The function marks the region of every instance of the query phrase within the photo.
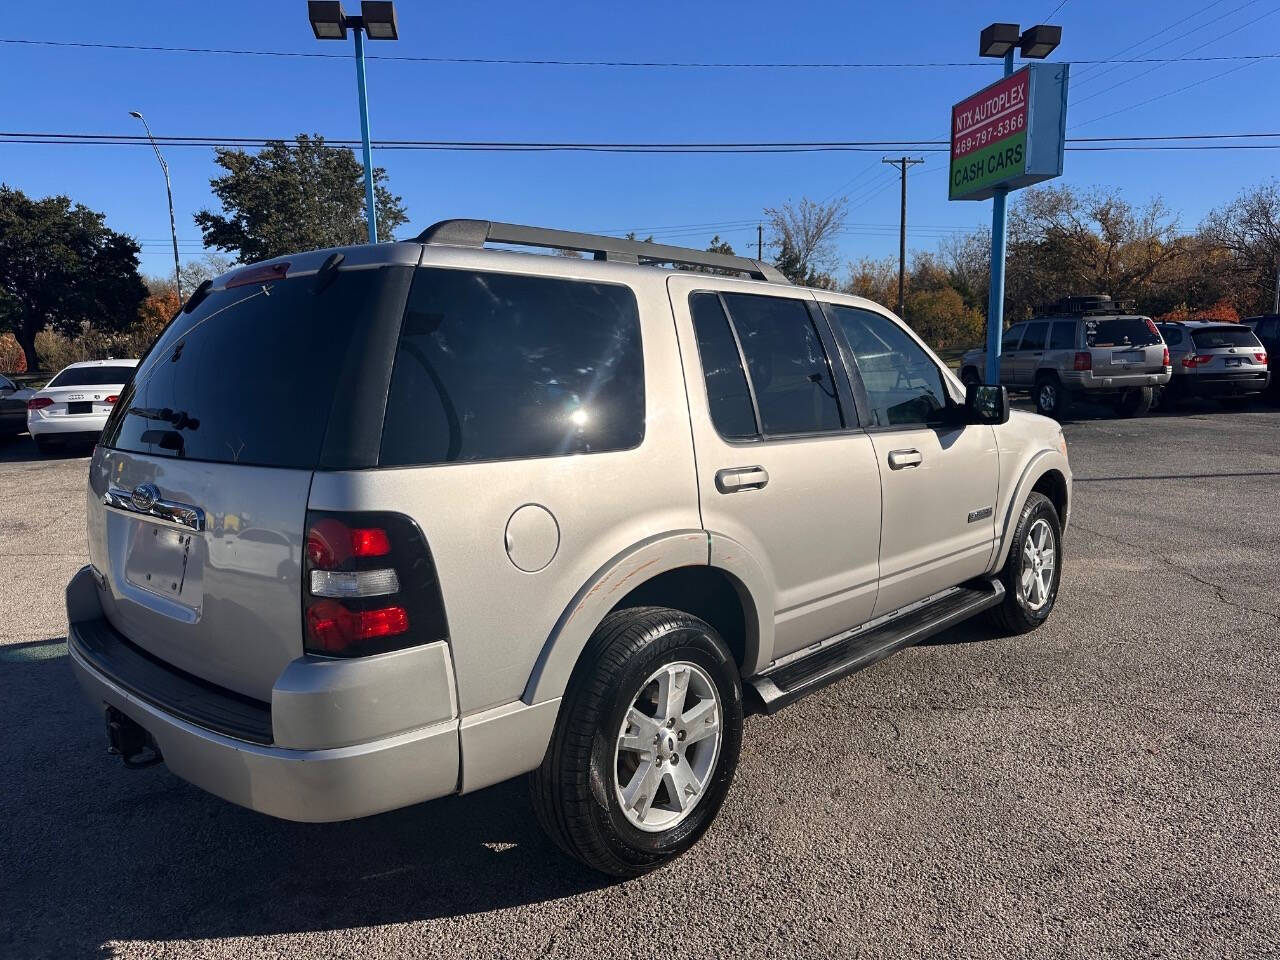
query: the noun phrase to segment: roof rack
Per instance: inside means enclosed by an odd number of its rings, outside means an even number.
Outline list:
[[[417,242],[430,245],[438,244],[482,248],[487,243],[499,243],[592,253],[595,260],[635,264],[644,263],[661,263],[708,268],[745,274],[754,279],[777,283],[789,283],[786,277],[772,265],[748,258],[693,249],[599,235],[482,220],[450,219],[433,224],[415,238]]]
[[[1135,313],[1136,302],[1132,300],[1113,301],[1109,294],[1086,295],[1066,296],[1053,303],[1040,307],[1037,313],[1041,315],[1058,314],[1097,315],[1118,315]]]

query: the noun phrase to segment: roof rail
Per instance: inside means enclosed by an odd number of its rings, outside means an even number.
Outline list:
[[[677,265],[701,267],[746,274],[751,278],[776,283],[789,283],[786,277],[772,265],[745,257],[607,236],[474,219],[450,219],[433,224],[415,238],[417,242],[430,245],[448,245],[481,248],[488,242],[576,251],[592,254],[595,260],[635,264],[644,263],[669,263]]]

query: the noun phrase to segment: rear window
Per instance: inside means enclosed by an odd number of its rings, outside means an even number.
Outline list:
[[[338,271],[330,285],[315,293],[310,276],[211,292],[190,314],[179,312],[140,365],[132,384],[124,391],[102,437],[103,445],[130,452],[205,461],[306,469],[316,467],[334,399],[343,404],[362,385],[345,373],[345,360],[354,336],[365,334],[376,311],[382,309],[380,282],[390,268]]]
[[[1161,336],[1150,319],[1139,317],[1091,317],[1085,319],[1086,343],[1089,347],[1153,346],[1161,342]]]
[[[131,365],[121,365],[117,366],[105,366],[77,367],[65,369],[55,376],[46,386],[50,387],[64,387],[102,385],[121,385],[126,383],[134,373],[135,368]]]
[[[1260,348],[1261,344],[1256,335],[1249,328],[1233,326],[1198,330],[1192,331],[1191,338],[1197,350],[1207,350],[1237,347],[1247,347]]]
[[[401,465],[534,458],[629,449],[640,445],[645,432],[645,399],[640,326],[635,296],[628,286],[514,274],[420,268],[415,277],[397,351],[382,438],[380,464]]]

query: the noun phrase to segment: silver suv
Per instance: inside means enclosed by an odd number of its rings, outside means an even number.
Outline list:
[[[1132,313],[1128,304],[1115,305],[1109,296],[1067,297],[1033,320],[1012,325],[1002,336],[999,382],[1011,389],[1031,393],[1039,413],[1060,419],[1065,416],[1074,398],[1112,401],[1119,416],[1141,416],[1151,409],[1155,389],[1170,382],[1170,357],[1160,333],[1150,318]],[[960,377],[965,384],[980,382],[985,353],[979,348],[963,355]]]
[[[1213,322],[1171,322],[1158,324],[1172,354],[1174,374],[1165,392],[1164,403],[1174,404],[1188,397],[1209,397],[1227,401],[1246,399],[1266,391],[1269,379],[1267,351],[1254,331],[1244,324]]]
[[[80,682],[105,713],[110,747],[133,767],[162,760],[175,774],[229,801],[288,820],[329,821],[360,817],[532,773],[532,800],[547,831],[564,850],[610,875],[639,875],[679,855],[707,829],[729,789],[739,757],[745,706],[772,711],[970,616],[986,612],[1003,632],[1031,631],[1050,615],[1059,586],[1072,481],[1059,425],[1009,408],[1002,387],[964,388],[907,326],[868,300],[791,286],[772,268],[753,260],[610,238],[471,220],[440,222],[414,241],[305,253],[239,269],[200,287],[151,349],[119,401],[91,462],[88,489],[89,561],[67,588],[70,658]],[[485,247],[492,242],[585,251],[594,259],[552,257]]]

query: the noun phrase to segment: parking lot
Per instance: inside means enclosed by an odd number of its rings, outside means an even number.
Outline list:
[[[970,625],[884,662],[771,717],[749,717],[737,781],[715,826],[689,856],[650,878],[613,885],[559,855],[534,822],[521,781],[344,825],[302,825],[273,820],[206,795],[158,767],[132,772],[106,755],[99,713],[82,697],[67,665],[61,590],[84,556],[84,457],[40,460],[26,437],[0,448],[0,709],[4,789],[0,793],[0,956],[126,956],[556,957],[853,956],[1273,956],[1280,941],[1280,687],[1280,407],[1202,404],[1133,421],[1084,410],[1066,427],[1076,484],[1064,579],[1054,618],[1036,634],[996,641]]]

